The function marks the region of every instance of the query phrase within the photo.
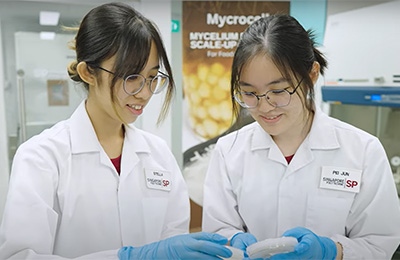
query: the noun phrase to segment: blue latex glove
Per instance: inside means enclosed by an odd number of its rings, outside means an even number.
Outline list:
[[[293,252],[286,253],[282,254],[277,254],[271,257],[270,260],[284,260],[291,259],[295,260],[300,259],[302,260],[309,259],[332,260],[336,258],[337,250],[335,242],[330,239],[326,237],[320,237],[318,236],[308,229],[301,227],[297,227],[287,231],[282,236],[291,236],[296,238],[299,243],[295,247]]]
[[[243,233],[241,232],[236,234],[231,238],[230,245],[233,247],[243,250],[245,254],[245,257],[247,257],[246,250],[248,246],[257,242],[257,239],[252,234],[248,233]]]
[[[202,232],[180,235],[179,235],[140,247],[124,247],[119,250],[118,255],[120,260],[152,259],[172,259],[176,260],[183,259],[209,259],[220,260],[219,256],[227,258],[231,256],[232,252],[227,248],[223,246],[229,241],[224,237],[217,234]]]

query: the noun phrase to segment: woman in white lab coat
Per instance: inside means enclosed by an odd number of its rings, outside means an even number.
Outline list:
[[[151,97],[166,88],[166,97],[160,118],[166,114],[174,89],[171,70],[161,38],[154,24],[128,5],[114,3],[100,6],[90,11],[83,20],[75,38],[77,60],[69,65],[68,72],[73,80],[83,83],[88,91],[88,98],[81,103],[71,117],[27,141],[19,147],[14,159],[8,196],[0,232],[0,259],[61,259],[65,258],[104,259],[187,259],[200,258],[219,259],[216,255],[230,257],[231,251],[222,246],[228,240],[220,235],[204,233],[188,234],[189,218],[189,203],[187,190],[179,168],[172,154],[164,141],[131,125],[143,112]]]
[[[216,232],[229,238],[233,246],[244,250],[256,241],[283,236],[294,236],[299,242],[294,252],[274,255],[271,259],[390,259],[400,241],[400,218],[399,203],[391,170],[384,149],[377,138],[350,125],[327,116],[314,103],[314,85],[327,64],[321,53],[315,48],[311,31],[307,33],[295,19],[287,15],[274,15],[257,21],[244,32],[234,56],[232,68],[231,92],[234,99],[234,111],[238,111],[239,105],[248,110],[256,121],[220,139],[216,145],[208,170],[204,188],[203,231]]]

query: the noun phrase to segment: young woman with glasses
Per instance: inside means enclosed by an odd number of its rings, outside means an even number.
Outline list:
[[[234,112],[239,116],[239,106],[248,111],[256,121],[220,139],[217,143],[211,159],[204,187],[203,230],[220,234],[229,238],[231,245],[246,251],[247,247],[257,241],[284,236],[296,237],[298,243],[292,252],[274,255],[269,259],[390,259],[400,241],[400,218],[399,203],[391,169],[384,150],[377,138],[361,130],[325,115],[314,103],[314,85],[328,64],[322,54],[315,48],[312,33],[308,32],[293,18],[287,15],[273,15],[254,22],[243,34],[234,56],[231,81],[231,92]]]
[[[86,15],[81,23],[75,39],[76,61],[70,64],[68,71],[72,79],[83,84],[88,92],[88,96],[78,107],[70,118],[32,138],[20,146],[14,159],[8,196],[0,232],[0,259],[195,259],[199,258],[214,259],[231,256],[231,251],[223,246],[229,240],[217,234],[201,233],[188,234],[189,222],[189,202],[187,190],[179,168],[166,143],[156,136],[136,128],[132,124],[144,111],[153,94],[158,94],[165,90],[167,95],[160,115],[160,121],[165,117],[174,89],[170,65],[163,44],[156,26],[127,4],[110,3],[95,8]]]

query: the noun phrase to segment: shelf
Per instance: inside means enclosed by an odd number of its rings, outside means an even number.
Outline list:
[[[337,104],[352,104],[356,105],[377,106],[396,107],[400,107],[400,87],[374,87],[352,86],[321,86],[322,97],[323,101],[332,103]]]

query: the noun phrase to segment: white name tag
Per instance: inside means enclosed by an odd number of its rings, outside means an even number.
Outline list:
[[[171,189],[171,173],[167,171],[163,170],[145,169],[146,181],[147,187],[151,189],[157,189],[166,191],[170,191]]]
[[[320,184],[320,188],[339,190],[344,191],[358,193],[360,189],[362,170],[343,168],[339,167],[327,166],[323,166],[322,169]]]

